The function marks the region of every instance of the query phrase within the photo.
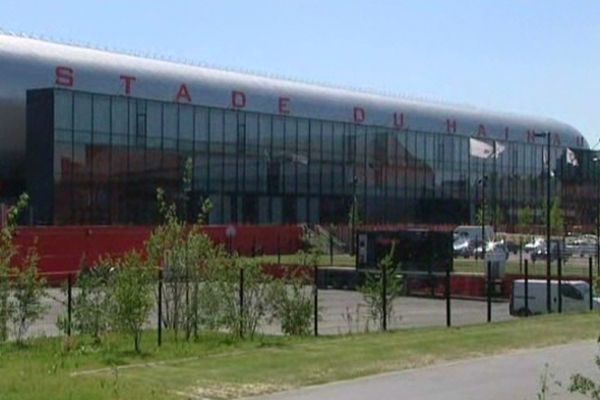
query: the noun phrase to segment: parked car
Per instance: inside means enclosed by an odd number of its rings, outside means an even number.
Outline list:
[[[482,231],[482,225],[463,225],[455,228],[453,233],[454,241],[465,239],[471,241],[479,241],[484,240],[486,241],[493,240],[494,236],[494,232],[493,227],[489,226],[484,226]],[[485,237],[482,239],[482,232]]]
[[[526,253],[530,253],[537,250],[542,246],[546,243],[545,242],[544,238],[538,237],[532,240],[534,241],[529,242],[524,245],[524,250]]]
[[[473,255],[473,251],[474,247],[473,241],[465,238],[461,238],[454,242],[453,247],[454,257],[463,257],[468,258]]]
[[[529,280],[528,283],[527,293],[528,303],[526,308],[525,301],[525,279],[518,279],[513,282],[509,308],[510,314],[520,316],[547,313],[547,280]],[[590,286],[586,281],[572,280],[561,282],[562,308],[563,312],[579,312],[589,310],[590,296],[594,296],[592,300],[593,309],[600,309],[600,298],[596,297],[594,293],[590,293]],[[558,281],[552,279],[551,284],[551,310],[554,312],[558,311]]]
[[[563,240],[551,240],[550,245],[550,260],[553,261],[557,260],[560,254],[561,259],[565,262],[572,256],[572,252],[565,246]],[[547,254],[547,249],[546,242],[544,241],[537,248],[530,253],[530,257],[532,262],[536,262],[538,260],[546,260]]]
[[[513,241],[504,241],[504,243],[506,247],[509,252],[514,254],[518,254],[519,250],[519,244]]]
[[[494,253],[499,253],[507,260],[511,254],[503,241],[495,242],[491,241],[486,243],[486,254],[488,255]],[[474,249],[474,255],[479,258],[483,258],[482,247],[480,243],[479,246]]]
[[[570,236],[565,239],[566,247],[573,255],[583,257],[596,255],[597,249],[597,245],[595,236],[591,235],[579,235],[577,236]]]

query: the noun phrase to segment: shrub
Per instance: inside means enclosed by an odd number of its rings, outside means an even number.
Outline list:
[[[45,280],[39,276],[37,266],[39,258],[34,250],[30,250],[27,255],[23,270],[18,273],[14,285],[14,291],[12,305],[12,321],[15,328],[15,335],[17,343],[21,343],[31,324],[42,317],[43,313],[47,311],[48,307],[41,302],[46,294],[44,288],[45,284]]]
[[[93,267],[82,271],[78,280],[78,285],[79,291],[73,302],[73,330],[81,334],[90,335],[98,344],[101,340],[102,336],[110,329],[111,319],[110,313],[113,308],[113,287],[116,261],[110,258],[102,258]]]
[[[0,343],[8,339],[9,327],[9,323],[12,319],[13,309],[10,299],[11,287],[11,277],[15,272],[11,266],[13,258],[16,254],[17,250],[13,243],[13,239],[15,232],[19,216],[26,207],[29,199],[27,194],[22,194],[19,198],[16,205],[10,208],[8,212],[7,221],[6,225],[0,229]]]
[[[254,337],[259,324],[270,312],[270,298],[269,287],[271,280],[262,270],[258,264],[250,260],[234,257],[230,263],[226,264],[221,268],[222,274],[217,284],[219,295],[222,300],[219,305],[219,312],[223,326],[232,334],[237,337]],[[241,274],[240,270],[244,272],[243,291],[244,300],[242,309],[240,302],[240,295]]]
[[[313,301],[310,290],[307,290],[306,281],[306,277],[298,276],[291,274],[286,279],[276,282],[273,286],[272,298],[273,316],[281,322],[281,329],[284,334],[295,336],[303,336],[310,335],[313,321]]]
[[[139,254],[134,251],[125,255],[120,261],[114,277],[113,286],[114,303],[112,312],[113,324],[116,329],[121,332],[133,336],[135,351],[140,352],[141,338],[144,324],[148,321],[149,314],[153,306],[153,300],[151,288],[149,286],[152,279],[152,269],[148,267]]]
[[[367,306],[369,317],[374,323],[380,322],[383,328],[383,317],[384,303],[383,288],[384,282],[383,278],[385,273],[386,287],[386,294],[385,298],[387,322],[391,320],[393,313],[393,300],[400,295],[403,287],[403,280],[397,275],[396,271],[397,267],[394,263],[394,257],[395,247],[393,244],[390,252],[378,263],[378,271],[374,272],[367,272],[365,283],[359,289]]]

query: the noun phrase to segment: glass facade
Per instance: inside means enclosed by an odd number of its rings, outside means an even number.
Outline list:
[[[42,89],[28,92],[28,158],[30,166],[29,181],[37,223],[58,224],[150,224],[157,221],[155,192],[161,186],[171,198],[185,205],[190,219],[197,214],[200,202],[208,197],[214,206],[210,223],[286,224],[291,223],[346,223],[355,195],[362,221],[366,223],[473,224],[482,199],[481,176],[488,176],[486,196],[497,224],[513,226],[518,223],[519,210],[530,206],[538,221],[542,218],[546,187],[544,145],[540,143],[502,142],[506,149],[495,159],[484,160],[469,156],[469,138],[446,133],[400,130],[350,123],[265,114],[229,109],[154,101],[129,97],[104,95],[56,89]],[[563,147],[551,146],[551,197],[560,197],[570,224],[587,224],[595,198],[592,157],[590,151],[576,151],[580,166],[567,164]],[[182,181],[187,170],[191,177],[191,187],[185,188]]]

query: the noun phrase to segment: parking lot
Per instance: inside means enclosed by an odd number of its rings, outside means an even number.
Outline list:
[[[366,332],[379,329],[379,321],[374,321],[369,318],[369,311],[360,293],[355,291],[326,289],[318,291],[320,312],[319,333],[330,335]],[[396,299],[393,304],[393,311],[388,324],[388,329],[400,329],[422,327],[445,326],[446,322],[446,302],[442,299],[437,299],[413,297],[401,297]],[[64,293],[58,289],[49,289],[44,300],[48,310],[42,319],[34,323],[30,329],[29,336],[33,337],[46,336],[56,336],[62,334],[57,327],[57,320],[67,315],[66,300]],[[486,322],[487,309],[485,301],[452,299],[451,304],[452,326],[461,326]],[[509,315],[508,302],[493,302],[492,307],[492,321],[502,321],[514,318]],[[263,323],[258,330],[265,334],[282,334],[277,321],[269,323]],[[154,328],[156,324],[156,309],[152,314],[148,324],[148,328]]]

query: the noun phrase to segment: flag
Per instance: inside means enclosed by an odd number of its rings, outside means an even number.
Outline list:
[[[577,167],[579,164],[576,156],[574,152],[569,148],[567,148],[566,151],[566,160],[567,164],[573,165],[573,166]]]
[[[470,155],[477,158],[481,158],[486,159],[493,155],[493,146],[485,142],[472,138],[470,138]]]
[[[497,158],[498,158],[501,153],[505,151],[506,147],[506,146],[497,141],[495,141],[495,152],[494,157]]]

